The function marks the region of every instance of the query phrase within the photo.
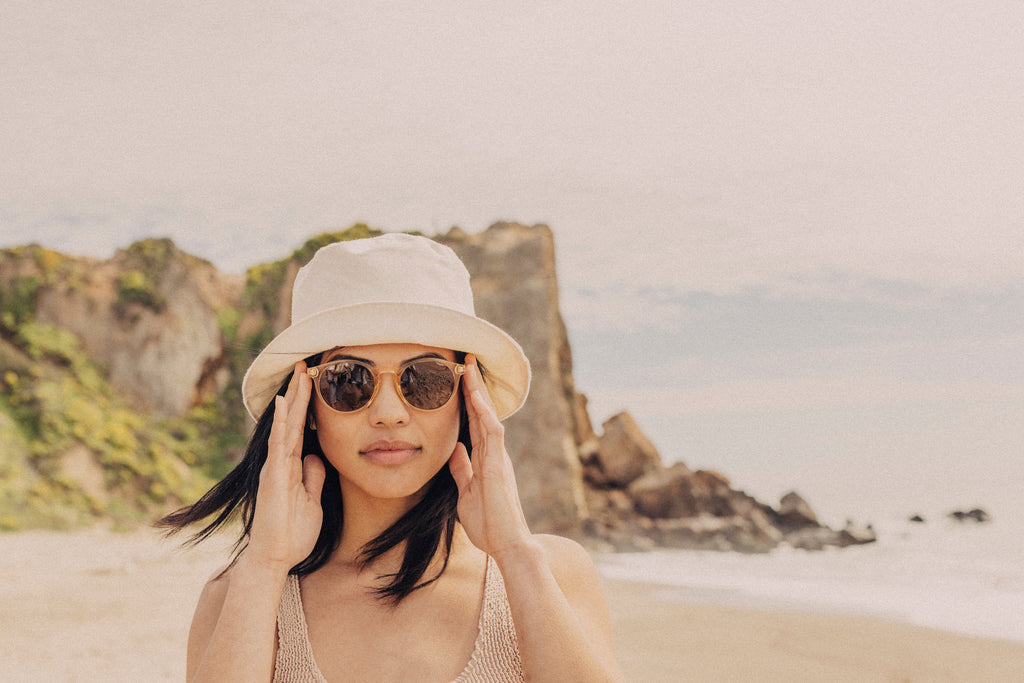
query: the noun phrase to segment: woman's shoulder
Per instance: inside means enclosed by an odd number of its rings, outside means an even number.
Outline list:
[[[597,580],[597,571],[590,553],[579,542],[566,537],[549,534],[534,534],[535,541],[543,548],[551,571],[560,585],[583,579]]]
[[[570,538],[553,534],[533,534],[533,538],[541,545],[549,556],[562,558],[569,561],[579,561],[590,558],[588,551],[578,542]]]
[[[235,564],[228,564],[215,570],[208,578],[204,585],[200,596],[200,600],[213,601],[218,603],[222,602],[230,584],[232,572],[234,568]]]
[[[612,625],[602,580],[589,551],[573,539],[552,535],[535,535],[535,539],[544,550],[551,573],[570,606],[577,616],[591,642],[606,654],[609,662],[613,662]]]
[[[192,624],[192,631],[212,631],[220,614],[230,582],[231,565],[221,568],[211,575],[204,585],[197,602]]]

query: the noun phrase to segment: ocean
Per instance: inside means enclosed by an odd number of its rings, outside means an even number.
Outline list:
[[[940,517],[919,524],[900,519],[874,524],[879,541],[868,545],[821,551],[805,551],[783,546],[770,553],[753,555],[704,551],[663,550],[645,553],[601,554],[596,559],[599,571],[606,577],[659,584],[663,600],[750,608],[800,610],[879,617],[972,636],[1024,642],[1024,523],[1018,519],[994,519],[986,523],[963,523]]]

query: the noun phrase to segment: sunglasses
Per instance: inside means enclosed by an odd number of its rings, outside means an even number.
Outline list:
[[[465,370],[464,365],[437,358],[422,358],[405,362],[395,370],[377,370],[369,364],[354,359],[338,359],[307,369],[307,374],[311,378],[322,401],[333,410],[340,412],[353,412],[368,406],[375,398],[381,386],[381,377],[386,374],[392,374],[400,396],[407,405],[422,411],[435,411],[447,405],[455,393],[461,376]]]

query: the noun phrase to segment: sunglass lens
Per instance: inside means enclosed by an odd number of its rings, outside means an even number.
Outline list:
[[[402,373],[400,380],[401,390],[403,395],[411,406],[424,410],[434,410],[442,407],[450,400],[455,390],[456,378],[453,372],[447,365],[429,360],[421,360],[407,366]]]
[[[373,395],[375,382],[372,371],[363,364],[350,361],[340,361],[325,368],[320,377],[320,392],[323,399],[334,410],[345,412],[354,411],[366,405]]]

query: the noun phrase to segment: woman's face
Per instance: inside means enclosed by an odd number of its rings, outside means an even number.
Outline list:
[[[353,412],[337,412],[328,407],[314,388],[312,401],[315,424],[322,449],[329,462],[338,470],[343,497],[351,503],[360,495],[373,499],[415,498],[448,460],[458,439],[460,399],[457,395],[436,411],[423,411],[409,406],[399,395],[394,373],[405,362],[422,357],[439,357],[454,362],[454,353],[449,350],[412,344],[381,344],[377,345],[340,347],[324,354],[320,363],[346,358],[362,361],[377,371],[380,385],[374,398],[368,406]]]

